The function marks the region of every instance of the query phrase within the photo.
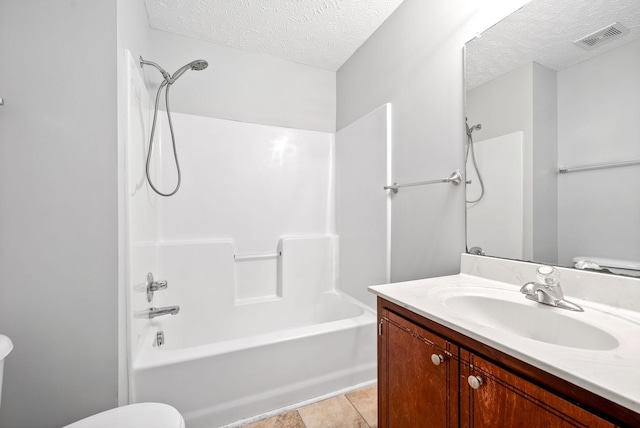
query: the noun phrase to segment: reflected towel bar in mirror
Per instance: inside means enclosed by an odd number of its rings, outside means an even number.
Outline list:
[[[451,175],[445,178],[434,180],[419,182],[410,183],[404,184],[399,184],[395,183],[389,186],[384,186],[384,190],[391,190],[395,194],[399,192],[399,188],[433,184],[444,183],[451,183],[455,185],[459,185],[462,181],[462,173],[458,170],[456,170],[451,173]]]
[[[612,168],[630,166],[636,165],[640,165],[640,159],[636,160],[628,161],[605,163],[588,165],[577,166],[573,167],[559,168],[558,171],[559,174],[563,174],[567,173],[594,170]]]

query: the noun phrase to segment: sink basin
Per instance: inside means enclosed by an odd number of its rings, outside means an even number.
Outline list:
[[[518,291],[477,287],[442,287],[431,290],[430,297],[438,301],[450,311],[455,312],[457,318],[463,317],[470,322],[535,341],[572,348],[602,351],[616,349],[619,345],[617,338],[593,323],[588,311],[579,313],[536,303],[529,301]]]

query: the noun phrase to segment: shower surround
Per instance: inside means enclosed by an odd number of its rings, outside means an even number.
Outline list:
[[[334,133],[299,130],[173,113],[179,161],[183,173],[181,190],[168,199],[153,194],[143,176],[150,121],[149,93],[133,59],[129,54],[129,85],[128,144],[126,156],[128,281],[130,285],[129,306],[129,362],[130,395],[133,402],[158,401],[172,404],[183,414],[188,426],[197,428],[232,424],[372,383],[376,377],[376,331],[374,310],[359,298],[369,284],[388,282],[388,200],[382,188],[387,178],[387,107],[364,118],[364,127],[376,135],[352,144],[370,144],[375,162],[336,153]],[[357,212],[357,200],[348,215],[336,214],[334,177],[349,177],[334,170],[359,172],[357,163],[382,165],[378,183],[371,183],[371,191],[363,189],[369,214]],[[160,190],[173,188],[176,178],[166,124],[162,120],[150,173]],[[367,248],[356,236],[340,235],[340,225],[354,215],[363,219],[359,238],[376,244]],[[156,292],[152,302],[146,302],[145,281],[148,272],[168,282],[168,289]],[[149,307],[180,305],[180,314],[147,319]],[[158,347],[156,337],[162,330],[165,344]],[[349,187],[338,183],[338,194],[344,195]],[[366,248],[366,260],[355,248]],[[349,284],[341,284],[341,276],[348,277]],[[358,279],[357,270],[367,271]]]

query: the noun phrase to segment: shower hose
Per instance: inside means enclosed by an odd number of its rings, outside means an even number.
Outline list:
[[[171,116],[169,101],[169,91],[171,84],[165,79],[160,85],[157,92],[155,103],[154,113],[146,162],[146,176],[150,186],[158,195],[166,197],[174,195],[180,187],[181,183],[181,172],[177,155],[174,131]],[[173,153],[177,174],[177,183],[174,189],[169,193],[164,193],[160,191],[154,186],[149,173],[156,125],[160,96],[162,91],[166,86],[165,100],[168,122],[171,136]]]

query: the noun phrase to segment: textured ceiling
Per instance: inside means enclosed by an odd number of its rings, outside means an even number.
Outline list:
[[[145,0],[149,21],[152,28],[195,38],[231,47],[270,55],[287,60],[329,70],[336,71],[404,0]]]
[[[597,55],[625,44],[640,37],[640,0],[532,0],[532,1],[467,44],[465,74],[466,90],[471,89],[529,62],[536,62],[554,70],[558,71]],[[588,51],[574,44],[573,42],[602,28],[617,21],[630,30],[629,34]]]

